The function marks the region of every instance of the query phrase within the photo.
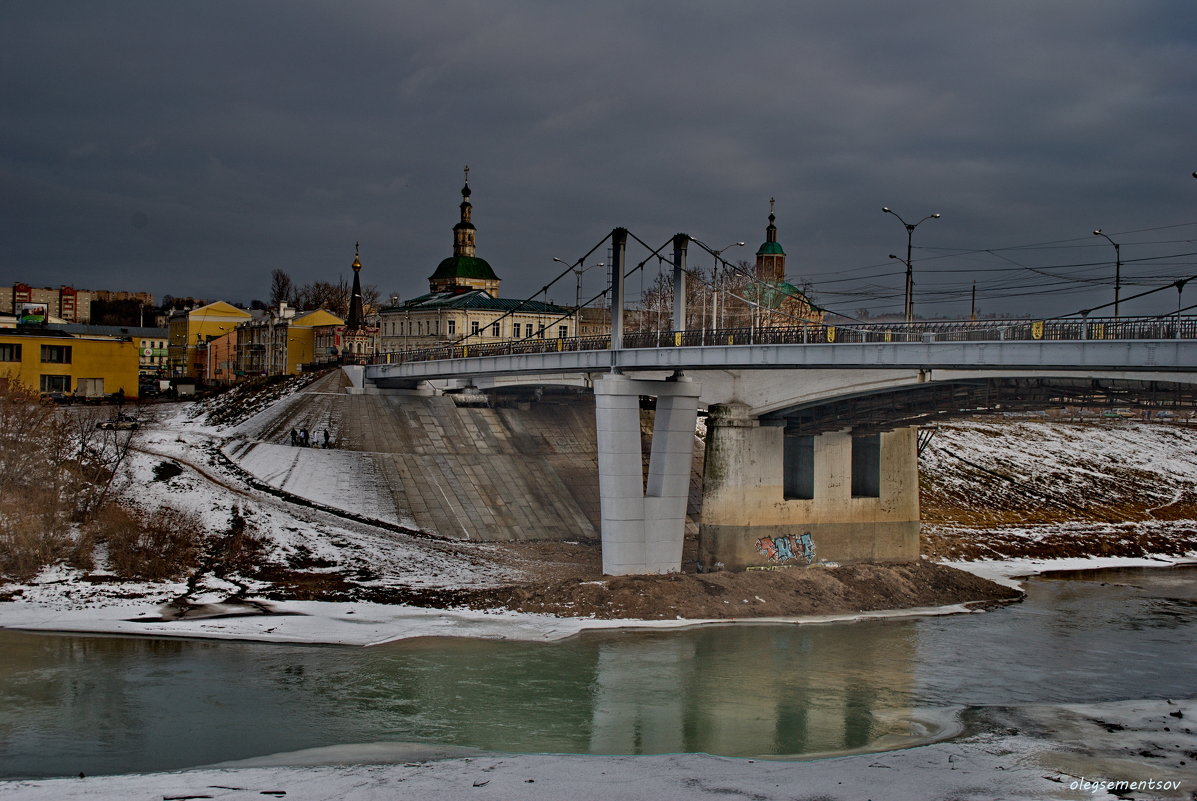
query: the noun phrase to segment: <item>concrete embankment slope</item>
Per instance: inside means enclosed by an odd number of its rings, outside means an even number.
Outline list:
[[[540,400],[495,407],[457,405],[453,397],[406,394],[373,395],[347,394],[342,375],[336,372],[238,427],[224,452],[259,479],[303,497],[449,537],[482,541],[573,540],[598,538],[599,511],[594,403],[590,394],[545,394]],[[308,428],[317,444],[328,428],[335,450],[290,447],[290,429]]]

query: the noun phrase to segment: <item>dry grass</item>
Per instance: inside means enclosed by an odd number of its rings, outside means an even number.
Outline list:
[[[18,496],[5,495],[0,502],[0,575],[19,581],[26,581],[32,578],[45,566],[68,556],[73,540],[64,510],[59,508],[56,494],[35,488]]]
[[[121,578],[160,581],[180,578],[198,566],[205,532],[202,522],[196,514],[162,506],[145,516],[140,516],[121,506],[110,504],[101,510],[89,527],[96,539],[107,543],[109,568]]]
[[[110,414],[106,409],[64,409],[42,403],[36,393],[0,375],[0,580],[30,581],[43,567],[63,561],[88,570],[94,565],[94,546],[98,540],[107,540],[112,532],[135,529],[128,513],[118,509],[111,500],[125,472],[124,465],[134,432],[98,430],[96,423]]]

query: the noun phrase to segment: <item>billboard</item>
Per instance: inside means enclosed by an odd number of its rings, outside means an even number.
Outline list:
[[[17,321],[18,325],[41,325],[47,323],[48,313],[48,305],[44,303],[23,302],[17,305]]]

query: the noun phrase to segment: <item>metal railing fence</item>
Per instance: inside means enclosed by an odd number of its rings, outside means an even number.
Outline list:
[[[622,343],[622,349],[693,347],[719,347],[770,344],[798,344],[824,347],[865,343],[1046,341],[1083,340],[1152,340],[1197,339],[1197,316],[1170,315],[1153,317],[1063,318],[1042,320],[952,321],[909,323],[859,323],[839,324],[807,323],[794,326],[689,330],[685,331],[644,331],[625,333]],[[463,343],[417,347],[375,354],[371,364],[389,364],[473,357],[577,351],[611,350],[611,338],[607,336],[539,338],[477,344]]]

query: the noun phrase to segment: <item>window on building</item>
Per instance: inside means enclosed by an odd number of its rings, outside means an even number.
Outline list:
[[[19,362],[21,359],[21,344],[17,343],[0,343],[0,362]]]
[[[558,338],[564,338],[568,337],[568,326],[564,325],[558,327]]]
[[[851,459],[852,481],[851,493],[853,497],[880,497],[880,434],[852,436],[852,455]]]
[[[496,322],[491,327],[491,336],[497,338],[501,336],[501,328],[500,323]]]
[[[456,335],[456,319],[449,319],[447,322],[447,335]]]
[[[44,374],[40,376],[40,392],[61,392],[66,393],[71,391],[71,377],[68,375],[48,375]]]
[[[72,361],[71,354],[72,346],[41,345],[41,363],[70,364]]]
[[[513,335],[512,333],[513,339],[520,339],[522,335],[521,330],[521,323],[515,322],[512,326]]]
[[[480,329],[480,325],[479,321],[471,321],[471,335],[477,335]]]
[[[545,326],[541,325],[538,330],[537,334],[539,338],[544,338],[545,334]]]
[[[438,319],[434,321],[434,329],[433,331],[434,335],[439,335],[439,324],[440,320]]]
[[[785,499],[814,499],[814,436],[786,436],[783,440],[783,489]]]

